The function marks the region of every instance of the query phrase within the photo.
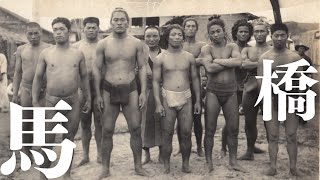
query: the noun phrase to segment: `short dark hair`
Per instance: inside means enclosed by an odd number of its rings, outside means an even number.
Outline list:
[[[210,27],[214,25],[217,25],[221,27],[224,32],[225,32],[225,25],[224,21],[219,18],[222,16],[218,15],[214,15],[209,18],[208,19],[209,21],[207,25],[207,31],[209,32]]]
[[[186,18],[183,22],[182,27],[185,28],[186,23],[189,21],[194,21],[196,25],[196,29],[198,30],[198,23],[196,19],[192,17],[188,17],[190,18]]]
[[[183,37],[184,40],[185,38],[185,36],[183,28],[178,24],[171,24],[173,25],[169,25],[164,32],[163,36],[164,38],[166,47],[168,47],[168,40],[170,33],[172,29],[177,29],[181,30]]]
[[[144,36],[145,34],[145,32],[149,29],[156,29],[158,32],[160,37],[160,29],[156,26],[152,26],[154,25],[146,27],[144,31]]]
[[[287,25],[286,25],[282,23],[274,23],[276,24],[272,24],[270,28],[271,34],[272,35],[275,31],[280,30],[282,30],[286,32],[287,35],[288,33],[288,29]]]
[[[85,18],[84,18],[83,22],[83,26],[86,26],[87,23],[93,23],[97,24],[98,28],[100,24],[100,23],[99,19],[96,17],[87,17]]]
[[[232,39],[235,41],[237,41],[237,34],[239,27],[244,26],[248,27],[249,32],[249,36],[247,40],[247,43],[251,38],[251,37],[253,34],[253,26],[249,23],[248,23],[246,19],[239,19],[241,20],[237,20],[234,24],[232,28],[231,35],[232,33]]]
[[[29,22],[26,24],[26,28],[30,28],[35,27],[40,29],[41,31],[41,27],[38,23],[34,22]]]
[[[120,7],[118,7],[114,9],[111,14],[110,23],[112,20],[113,16],[115,12],[120,12],[124,13],[126,17],[128,22],[129,22],[129,16],[126,10]]]
[[[52,26],[57,23],[61,23],[65,25],[69,31],[71,28],[71,22],[69,21],[70,20],[64,17],[58,17],[54,19],[51,24]]]

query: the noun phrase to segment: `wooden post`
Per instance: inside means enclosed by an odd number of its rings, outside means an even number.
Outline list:
[[[279,1],[277,0],[270,0],[273,10],[274,17],[275,23],[282,23],[281,13],[280,10]]]

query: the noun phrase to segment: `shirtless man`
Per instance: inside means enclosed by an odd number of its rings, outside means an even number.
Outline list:
[[[92,71],[92,64],[96,57],[96,47],[98,43],[99,19],[95,17],[88,17],[83,20],[83,24],[84,28],[83,31],[85,35],[84,39],[72,45],[76,48],[82,51],[85,57],[85,59],[90,88],[91,95],[91,99],[94,100],[94,85]],[[78,166],[84,165],[89,162],[89,148],[90,142],[92,135],[91,129],[92,117],[91,119],[93,113],[94,119],[95,130],[94,134],[97,147],[97,162],[101,164],[101,136],[102,132],[100,118],[100,114],[92,101],[91,107],[91,111],[88,113],[82,113],[80,117],[82,134],[81,135],[82,144],[83,150],[83,158],[81,162],[80,162]],[[81,106],[83,106],[86,101],[84,97],[81,89],[79,89]]]
[[[111,35],[100,41],[97,46],[96,59],[94,69],[93,69],[98,110],[102,112],[102,148],[101,152],[103,169],[99,179],[100,179],[110,176],[110,159],[113,146],[113,136],[115,125],[115,123],[120,111],[120,105],[128,125],[129,131],[131,135],[130,140],[130,145],[133,152],[135,170],[138,175],[145,176],[149,174],[142,168],[141,158],[142,150],[141,127],[141,116],[140,109],[144,107],[146,100],[146,71],[147,61],[149,53],[146,45],[138,39],[132,36],[127,34],[127,30],[129,23],[129,17],[126,11],[121,8],[117,8],[112,12],[110,22],[113,31]],[[139,95],[137,91],[137,86],[135,78],[135,67],[138,63],[139,71],[139,77],[141,85],[141,94]],[[101,77],[101,66],[105,64],[106,72],[104,77]],[[100,91],[100,83],[102,87],[102,94]]]
[[[247,140],[247,152],[238,159],[243,160],[254,160],[254,153],[260,151],[264,152],[255,146],[255,144],[257,137],[258,133],[257,128],[257,117],[259,106],[254,106],[259,94],[258,83],[255,77],[257,74],[257,66],[259,58],[263,53],[271,49],[271,47],[266,43],[266,39],[268,34],[268,28],[266,24],[260,21],[256,21],[253,28],[253,34],[257,44],[253,47],[245,47],[241,53],[242,60],[243,60],[242,64],[242,68],[248,70],[247,76],[245,80],[242,102],[245,118],[245,129]]]
[[[26,107],[32,107],[32,84],[37,64],[39,56],[42,50],[50,46],[50,45],[45,43],[41,41],[42,30],[39,24],[35,22],[30,22],[26,25],[26,29],[25,33],[28,40],[27,44],[18,47],[16,55],[16,64],[13,82],[13,97],[12,101],[15,103],[20,103],[21,106]],[[33,141],[33,134],[23,134],[23,142],[27,142],[32,143]],[[23,117],[27,119],[32,119],[33,115],[33,111],[23,111]],[[33,131],[32,123],[23,123],[23,129],[26,131]],[[30,151],[31,147],[27,146],[23,147],[25,153],[30,157],[32,156]],[[40,96],[40,100],[44,98],[44,87]],[[20,96],[20,101],[18,96],[19,88],[21,93]],[[41,101],[41,104],[44,105],[43,101]]]
[[[178,126],[180,135],[180,148],[182,156],[182,171],[187,173],[191,172],[189,165],[189,161],[191,150],[191,134],[193,119],[192,113],[199,114],[201,109],[200,100],[200,87],[199,76],[197,73],[194,57],[192,54],[186,51],[182,50],[184,36],[184,32],[182,27],[176,24],[169,26],[166,30],[164,37],[167,41],[168,49],[157,56],[153,69],[153,84],[156,107],[156,113],[160,114],[162,117],[162,152],[164,162],[165,172],[166,174],[170,173],[170,158],[172,151],[172,139],[174,132],[174,125],[177,117],[178,121]],[[192,112],[192,103],[190,85],[190,77],[191,77],[193,89],[195,93],[196,99],[194,106],[194,112]],[[162,77],[162,91],[163,101],[160,100],[160,81]]]
[[[198,64],[204,66],[207,72],[208,77],[205,110],[205,132],[204,143],[206,159],[210,173],[213,169],[212,154],[214,136],[216,129],[217,121],[221,107],[223,111],[226,122],[227,134],[227,141],[229,152],[229,168],[232,169],[245,172],[246,170],[241,167],[237,162],[237,150],[239,126],[239,114],[237,102],[237,93],[236,95],[237,86],[234,71],[235,67],[241,66],[241,60],[238,46],[233,43],[227,44],[225,37],[226,35],[224,22],[216,15],[212,20],[208,22],[207,29],[210,39],[213,42],[201,48],[201,58],[196,59]]]
[[[190,53],[196,58],[199,56],[202,47],[206,44],[205,42],[197,41],[196,38],[196,34],[198,30],[198,22],[193,18],[188,18],[184,20],[183,25],[185,36],[185,40],[183,44],[183,50],[184,50]],[[202,139],[203,129],[201,121],[201,110],[199,114],[193,114],[193,118],[194,132],[196,139],[197,148],[197,152],[198,156],[203,157],[204,153],[202,149]],[[192,100],[192,104],[195,104],[196,100],[196,98],[195,93],[194,93],[191,88]],[[200,68],[197,68],[197,73],[200,79]]]
[[[276,67],[277,66],[297,61],[301,59],[299,55],[286,48],[286,44],[288,36],[288,27],[284,24],[273,24],[270,28],[271,32],[271,36],[273,43],[272,49],[266,52],[260,56],[257,67],[257,72],[258,76],[263,76],[263,59],[275,60],[272,65],[272,70],[286,70]],[[277,101],[277,95],[273,95],[272,100],[273,105],[272,108],[272,119],[269,121],[265,121],[266,129],[268,137],[268,149],[270,161],[270,168],[264,172],[265,175],[272,176],[276,175],[277,171],[276,165],[278,149],[279,133],[279,127]],[[302,176],[301,172],[297,169],[296,165],[297,161],[297,130],[299,122],[299,118],[293,113],[286,112],[287,121],[284,121],[287,144],[287,149],[289,156],[290,169],[290,173],[295,176]],[[278,84],[285,74],[278,73],[279,78],[273,79],[273,84]],[[261,87],[261,82],[260,78],[258,82]],[[284,87],[280,86],[280,89],[284,90]]]
[[[71,24],[69,20],[65,18],[59,17],[52,21],[53,34],[56,42],[56,45],[44,50],[40,55],[33,82],[32,90],[33,104],[36,107],[40,106],[39,102],[40,86],[42,79],[45,73],[47,78],[46,87],[46,94],[45,101],[46,99],[45,107],[53,107],[61,100],[63,100],[69,104],[72,108],[72,110],[65,112],[61,111],[68,120],[68,122],[61,124],[68,130],[68,134],[63,134],[63,139],[67,138],[71,141],[73,141],[79,126],[80,104],[78,93],[78,88],[80,87],[80,83],[83,84],[83,89],[86,100],[87,100],[82,110],[83,113],[89,113],[91,106],[91,98],[84,55],[81,51],[71,47],[69,40],[69,35]],[[46,134],[46,143],[53,143],[55,140],[55,134]],[[45,162],[41,166],[41,168],[49,168],[52,162],[45,158]],[[57,112],[53,111],[46,111],[46,118],[51,119]],[[52,130],[57,123],[46,123],[46,129]],[[71,164],[67,172],[64,176],[65,179],[71,179],[70,174]],[[41,172],[40,177],[42,179],[47,179]],[[80,76],[81,81],[77,81]],[[42,154],[46,157],[45,153]]]

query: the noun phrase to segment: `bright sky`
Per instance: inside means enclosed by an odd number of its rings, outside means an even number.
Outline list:
[[[306,0],[304,4],[292,7],[286,8],[281,8],[282,21],[291,21],[302,22],[315,23],[319,23],[320,19],[320,0]],[[0,0],[0,6],[1,6],[27,19],[32,20],[32,2],[36,0]],[[40,22],[41,26],[49,30],[51,29],[51,22],[54,17],[40,17]],[[257,12],[250,12],[253,14],[260,16],[264,16],[273,21],[273,13],[271,9],[267,11]],[[101,22],[101,29],[106,29],[109,24],[109,17],[99,17]],[[51,0],[39,0],[37,1],[44,2],[48,1],[47,5],[53,3],[57,6],[63,4],[67,1]],[[123,0],[118,0],[116,1],[112,0],[109,2],[120,4],[127,1]],[[65,11],[69,8],[63,6],[62,11],[69,13],[73,11]],[[192,0],[188,0],[188,3],[196,3],[199,1]],[[101,0],[91,0],[90,3],[95,2]],[[170,2],[167,0],[157,0],[164,2]],[[245,2],[252,1],[250,0],[242,0]],[[106,12],[107,8],[103,8],[104,12]],[[176,12],[184,12],[180,8],[180,10]],[[237,2],[242,1],[240,0],[236,0]],[[85,7],[80,7],[83,8],[85,11]],[[59,14],[55,15],[59,17]],[[281,3],[282,0],[280,0],[280,5]],[[291,1],[287,0],[290,2],[295,2]],[[183,15],[182,13],[178,15]]]

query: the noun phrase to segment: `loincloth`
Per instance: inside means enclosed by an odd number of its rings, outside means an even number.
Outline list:
[[[226,103],[228,99],[236,93],[237,89],[237,84],[236,82],[225,84],[227,83],[222,83],[216,82],[211,80],[207,82],[206,90],[207,92],[215,94],[218,99],[219,102],[221,106],[225,103]]]
[[[58,103],[60,100],[64,100],[67,103],[72,106],[73,104],[79,100],[79,96],[78,91],[75,91],[74,93],[69,96],[65,97],[61,97],[53,96],[48,94],[47,93],[45,97],[46,101],[47,101],[54,105]]]
[[[184,104],[186,104],[189,98],[191,98],[191,92],[190,88],[184,91],[180,92],[171,91],[167,90],[162,87],[162,95],[166,100],[167,103],[169,107],[175,108],[177,110],[181,110]]]

